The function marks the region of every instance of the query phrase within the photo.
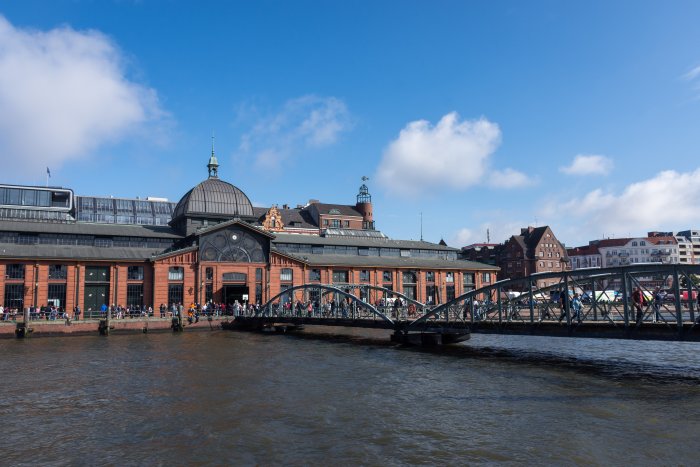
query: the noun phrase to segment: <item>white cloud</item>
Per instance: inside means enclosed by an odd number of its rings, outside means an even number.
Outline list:
[[[480,184],[489,184],[490,177],[494,177],[494,184],[500,187],[513,186],[522,186],[526,176],[508,168],[503,172],[494,172],[490,170],[489,158],[500,144],[501,134],[500,127],[484,118],[460,121],[459,115],[454,111],[442,117],[435,127],[425,120],[409,122],[399,135],[386,149],[377,171],[377,179],[389,191],[402,195],[414,196],[426,191],[438,188],[446,188],[460,190]]]
[[[687,81],[691,81],[700,76],[700,66],[697,66],[689,71],[683,75],[682,76],[681,78]]]
[[[501,171],[497,170],[492,171],[488,179],[488,185],[497,188],[516,188],[530,186],[535,184],[536,180],[522,173],[510,168]]]
[[[604,235],[619,237],[630,235],[642,235],[651,230],[671,231],[694,227],[700,224],[700,204],[696,202],[700,197],[700,168],[692,172],[680,173],[673,171],[664,171],[652,178],[631,184],[618,194],[598,189],[591,191],[583,196],[549,204],[544,211],[544,218],[565,219],[562,224],[576,225],[576,237],[570,241],[583,242],[598,238]]]
[[[303,150],[324,147],[336,143],[342,133],[349,130],[352,126],[350,115],[344,102],[338,98],[307,95],[287,101],[280,110],[269,115],[257,116],[253,127],[242,136],[239,150],[242,155],[251,155],[257,168],[265,170],[278,169],[282,162]],[[239,123],[245,118],[238,117]]]
[[[67,161],[84,156],[104,143],[117,141],[146,122],[159,120],[164,114],[160,109],[155,91],[131,81],[125,75],[122,53],[108,38],[96,31],[76,31],[67,26],[45,32],[16,28],[0,15],[0,156],[5,174],[14,176],[27,175],[30,170],[45,166],[57,168]]]
[[[560,167],[560,172],[571,175],[608,175],[612,170],[614,166],[612,159],[602,155],[590,155],[578,154],[574,159],[570,165],[565,167]]]

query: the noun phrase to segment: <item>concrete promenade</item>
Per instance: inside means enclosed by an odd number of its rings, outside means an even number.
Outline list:
[[[76,335],[99,335],[100,319],[86,319],[88,320],[72,321],[68,325],[65,320],[30,320],[30,326],[32,330],[31,337],[67,336]],[[115,319],[110,320],[110,334],[140,333],[147,332],[172,332],[172,322],[170,318],[142,318]],[[210,322],[207,317],[200,317],[200,322],[189,324],[185,318],[183,323],[184,331],[220,329],[220,323],[230,318],[228,317],[214,316]],[[17,321],[0,321],[0,339],[7,338],[15,338],[15,331],[18,322],[22,323],[21,319]]]

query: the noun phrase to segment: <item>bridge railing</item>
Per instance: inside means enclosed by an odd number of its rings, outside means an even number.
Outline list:
[[[383,320],[392,325],[395,321],[387,314],[373,305],[363,301],[353,294],[334,285],[322,284],[306,284],[287,288],[274,296],[259,310],[260,317],[283,317],[287,318],[298,317],[341,319]],[[302,308],[298,306],[294,291],[312,291],[318,295],[318,300],[308,300]],[[333,294],[333,301],[324,301],[323,297],[328,294]]]
[[[589,322],[606,323],[612,326],[639,326],[644,323],[654,323],[658,326],[668,326],[680,329],[684,324],[695,323],[698,315],[698,287],[694,282],[700,272],[700,265],[649,265],[596,269],[539,274],[523,278],[503,280],[491,285],[465,293],[442,305],[437,306],[410,324],[408,328],[449,323],[468,323],[472,325],[482,322],[493,323],[506,326],[510,323],[531,323],[552,322],[574,327]]]

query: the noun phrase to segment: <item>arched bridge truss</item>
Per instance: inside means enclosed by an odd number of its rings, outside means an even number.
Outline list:
[[[697,283],[700,278],[700,265],[660,264],[640,264],[614,268],[595,268],[557,273],[534,274],[524,278],[502,280],[491,285],[467,292],[444,304],[439,305],[407,325],[407,329],[418,329],[429,324],[459,322],[468,325],[472,332],[561,336],[686,340],[700,340],[700,333]],[[573,299],[576,293],[580,305]],[[635,303],[634,296],[642,298]]]
[[[277,294],[262,307],[257,316],[285,322],[302,322],[310,324],[389,328],[406,333],[427,331],[464,329],[477,333],[490,333],[559,336],[684,340],[700,340],[700,325],[696,322],[700,315],[697,302],[700,265],[656,264],[640,264],[632,266],[536,274],[522,278],[502,280],[479,289],[469,291],[444,304],[430,306],[388,289],[366,284],[310,284],[294,286]],[[367,302],[371,290],[383,296],[373,304]],[[632,296],[643,297],[640,303],[635,303]],[[400,306],[396,306],[396,296],[401,298]]]

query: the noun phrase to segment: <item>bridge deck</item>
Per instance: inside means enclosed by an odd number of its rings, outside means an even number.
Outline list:
[[[553,320],[534,322],[503,322],[487,321],[471,323],[463,322],[449,322],[438,320],[431,320],[424,325],[432,330],[443,329],[450,332],[456,329],[468,329],[471,333],[563,337],[631,339],[644,340],[676,340],[700,342],[700,325],[684,322],[681,327],[675,324],[645,322],[640,325],[633,323],[626,327],[623,322],[599,321],[592,321],[570,324]],[[392,324],[384,320],[339,318],[327,317],[265,316],[249,317],[238,316],[235,320],[242,323],[285,323],[310,325],[400,330],[406,329],[411,321],[402,320]],[[413,332],[420,332],[421,328],[413,328]]]

